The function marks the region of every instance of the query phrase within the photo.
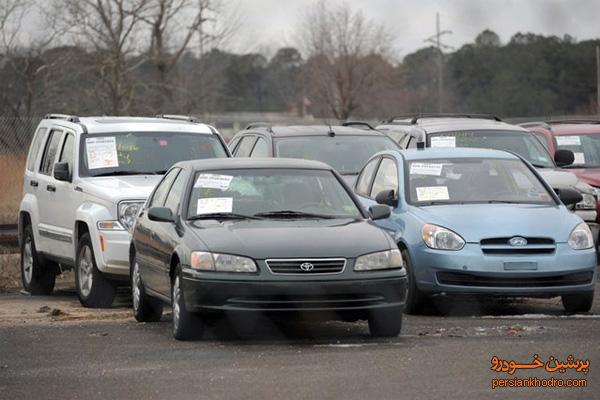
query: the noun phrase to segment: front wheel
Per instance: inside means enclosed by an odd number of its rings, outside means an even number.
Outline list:
[[[112,305],[116,292],[115,286],[98,270],[89,233],[84,233],[78,242],[76,259],[75,278],[78,296],[82,305],[86,307],[97,308],[108,308]]]
[[[422,314],[427,301],[427,296],[417,287],[414,267],[411,262],[410,257],[407,250],[402,250],[401,252],[404,265],[407,271],[407,276],[408,280],[406,301],[404,311],[408,314]]]
[[[594,295],[594,291],[589,292],[577,294],[564,295],[561,297],[563,306],[567,313],[574,313],[589,312],[592,306],[593,302]]]
[[[196,314],[188,311],[185,304],[183,291],[181,285],[181,267],[178,265],[172,281],[172,319],[173,335],[176,340],[189,340],[198,339],[202,338],[204,325],[202,319]]]
[[[142,281],[138,263],[135,258],[131,275],[131,280],[133,304],[133,311],[135,319],[139,322],[155,322],[160,321],[163,311],[163,305],[161,301],[151,297],[146,293],[144,285]]]
[[[53,292],[55,284],[57,265],[52,262],[43,262],[36,250],[32,229],[29,224],[24,228],[23,239],[21,247],[21,273],[23,288],[32,295],[47,295]]]
[[[395,337],[399,335],[401,331],[403,313],[402,312],[402,308],[392,308],[388,309],[378,310],[371,311],[368,321],[371,336],[376,337]]]

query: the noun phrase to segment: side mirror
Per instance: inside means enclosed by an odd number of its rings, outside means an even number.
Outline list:
[[[574,159],[574,154],[572,151],[564,149],[558,149],[555,153],[554,159],[558,167],[562,167],[570,165],[574,163],[575,157]]]
[[[582,201],[583,199],[582,195],[577,191],[572,189],[564,188],[565,189],[560,189],[556,190],[557,193],[561,201],[567,206],[573,205],[578,203]]]
[[[175,220],[172,212],[170,208],[164,207],[153,207],[148,210],[148,218],[153,221],[160,222],[168,222],[172,223],[176,221]]]
[[[378,205],[374,205],[369,208],[369,212],[372,220],[377,220],[384,219],[388,218],[391,214],[391,209],[389,206],[385,205],[381,205],[377,204]]]
[[[62,181],[71,182],[71,177],[69,163],[67,162],[60,162],[54,164],[54,168],[53,177],[57,180]]]
[[[380,192],[376,195],[375,199],[378,204],[386,205],[390,206],[394,208],[397,207],[398,203],[398,199],[396,195],[394,190],[385,190]]]

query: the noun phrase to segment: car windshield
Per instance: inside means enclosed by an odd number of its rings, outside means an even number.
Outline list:
[[[89,176],[131,175],[140,174],[162,174],[174,164],[180,161],[198,159],[227,157],[227,155],[221,142],[216,135],[190,133],[162,132],[146,132],[140,133],[131,132],[127,133],[109,133],[100,135],[94,134],[86,135],[81,139],[80,176]]]
[[[450,132],[443,132],[431,134],[429,139],[431,147],[461,147],[482,148],[509,151],[518,154],[536,167],[541,168],[554,168],[555,166],[551,157],[547,150],[532,133],[518,131],[474,130]]]
[[[190,195],[188,218],[196,218],[204,216],[234,214],[238,216],[253,216],[265,218],[362,218],[361,212],[349,194],[331,171],[325,170],[295,169],[240,169],[238,170],[220,170],[197,173]]]
[[[472,158],[458,158],[456,159],[434,159],[409,161],[407,167],[408,175],[406,189],[406,195],[410,203],[420,205],[452,204],[487,203],[503,203],[556,204],[546,188],[528,167],[520,160]]]
[[[385,136],[369,135],[360,136],[358,135],[347,135],[341,136],[339,135],[334,137],[324,136],[312,136],[281,138],[276,140],[276,147],[277,157],[297,158],[322,161],[330,165],[341,174],[358,174],[362,167],[372,155],[380,151],[399,148],[390,138]]]
[[[567,135],[555,136],[557,149],[564,149],[572,151],[575,157],[573,164],[565,167],[566,168],[600,168],[600,133],[595,134]]]

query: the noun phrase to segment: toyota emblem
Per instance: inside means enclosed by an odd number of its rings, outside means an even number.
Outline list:
[[[308,272],[313,270],[314,269],[314,265],[311,263],[305,262],[307,263],[303,263],[300,265],[300,269],[305,272]]]

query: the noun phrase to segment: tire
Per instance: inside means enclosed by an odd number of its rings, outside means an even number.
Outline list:
[[[568,313],[574,313],[589,312],[592,306],[593,302],[594,295],[594,291],[589,292],[576,294],[565,295],[561,296],[562,301],[564,309]]]
[[[163,313],[163,303],[159,300],[152,297],[146,294],[144,285],[142,281],[139,269],[139,265],[137,261],[134,257],[131,275],[131,283],[133,303],[133,312],[135,319],[139,322],[155,322],[160,321]]]
[[[404,265],[407,270],[408,285],[407,286],[407,295],[404,310],[405,313],[410,314],[422,314],[428,299],[426,295],[420,290],[418,288],[416,284],[416,280],[413,268],[408,251],[404,248],[401,252]]]
[[[199,315],[188,311],[185,306],[184,295],[181,285],[181,278],[182,274],[180,265],[178,265],[172,281],[171,290],[172,299],[173,319],[172,325],[174,338],[178,340],[193,340],[202,338],[203,334],[204,326],[203,322]]]
[[[56,278],[57,264],[53,262],[43,261],[41,257],[37,254],[32,229],[30,225],[26,225],[24,229],[21,247],[21,277],[24,290],[33,295],[46,295],[51,294],[54,288]]]
[[[394,308],[396,307],[379,310],[375,310],[370,313],[368,321],[370,333],[372,337],[395,337],[399,335],[401,331],[403,314],[401,308]]]
[[[112,305],[116,292],[116,288],[98,269],[96,264],[94,252],[89,233],[86,233],[81,236],[77,246],[75,273],[75,278],[77,293],[80,301],[83,306],[93,308],[108,308]]]

